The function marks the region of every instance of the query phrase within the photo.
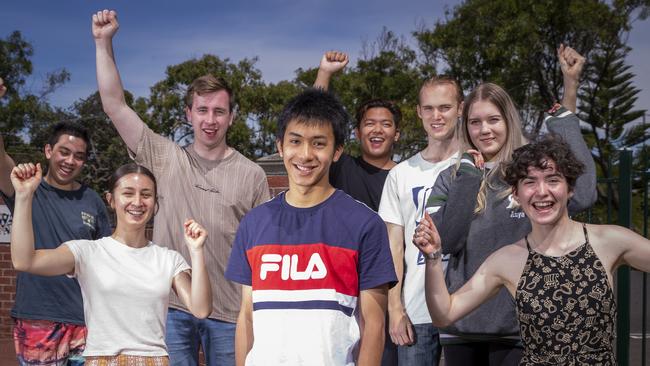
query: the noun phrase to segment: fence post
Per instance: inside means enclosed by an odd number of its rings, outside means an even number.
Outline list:
[[[627,266],[621,266],[617,271],[617,297],[618,309],[617,332],[617,360],[620,366],[629,366],[630,320],[630,268]],[[629,228],[631,227],[632,199],[632,150],[620,150],[619,165],[619,177],[618,181],[619,191],[619,225]]]

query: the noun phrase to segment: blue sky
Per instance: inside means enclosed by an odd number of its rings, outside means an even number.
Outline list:
[[[340,49],[348,52],[354,61],[360,54],[364,40],[373,41],[384,26],[414,43],[410,33],[423,23],[429,26],[444,16],[445,6],[452,7],[455,2],[445,5],[439,2],[420,0],[397,2],[391,0],[357,1],[331,0],[276,0],[208,1],[200,0],[184,2],[163,0],[155,2],[134,1],[42,0],[5,1],[0,14],[0,37],[6,37],[12,30],[20,30],[25,38],[34,46],[34,74],[30,82],[32,88],[37,91],[47,73],[63,67],[72,73],[71,80],[49,98],[56,105],[66,107],[96,90],[94,55],[94,45],[90,31],[90,17],[93,12],[104,8],[117,9],[121,28],[114,40],[115,53],[125,88],[139,96],[147,96],[150,86],[164,78],[164,67],[209,53],[236,61],[246,57],[260,57],[257,65],[266,81],[273,82],[293,78],[295,69],[316,66],[325,50]],[[634,48],[628,59],[636,74],[635,85],[643,90],[636,107],[650,109],[650,74],[644,66],[650,58],[650,43],[646,37],[650,32],[650,21],[636,22],[628,44]]]

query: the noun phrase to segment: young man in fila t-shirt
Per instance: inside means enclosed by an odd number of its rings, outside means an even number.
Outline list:
[[[244,218],[239,227],[226,273],[228,279],[243,284],[241,309],[236,328],[236,359],[238,365],[330,365],[379,364],[384,344],[384,325],[388,288],[396,282],[385,225],[375,212],[330,185],[328,175],[330,166],[342,153],[348,116],[339,101],[326,91],[308,90],[291,100],[279,116],[277,146],[288,173],[289,190],[252,210]]]

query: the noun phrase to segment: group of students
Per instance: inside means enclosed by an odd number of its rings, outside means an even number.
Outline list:
[[[339,100],[327,91],[331,77],[348,63],[347,54],[332,51],[323,55],[314,87],[289,100],[277,120],[277,148],[287,171],[290,189],[270,199],[264,171],[227,145],[225,135],[234,118],[234,95],[224,80],[208,75],[196,79],[186,91],[186,117],[194,132],[194,142],[183,148],[150,130],[127,104],[111,46],[118,27],[116,12],[104,10],[92,16],[92,32],[95,39],[98,87],[103,106],[135,161],[119,168],[112,177],[105,198],[115,214],[115,229],[111,233],[106,210],[98,194],[77,181],[91,144],[87,132],[75,124],[57,124],[44,150],[49,165],[44,176],[40,164],[14,164],[0,141],[0,192],[13,214],[10,254],[18,273],[16,301],[12,311],[17,358],[22,365],[197,365],[200,346],[209,365],[436,365],[443,345],[446,365],[615,364],[612,343],[616,308],[612,292],[612,271],[622,263],[650,271],[650,243],[629,230],[613,226],[583,225],[569,218],[596,200],[595,168],[574,113],[579,79],[584,59],[568,46],[557,49],[565,85],[563,105],[552,108],[546,122],[551,137],[526,140],[514,102],[500,86],[484,82],[465,98],[457,81],[440,75],[423,82],[416,109],[427,136],[427,148],[397,165],[393,160],[392,145],[398,141],[401,112],[391,101],[369,100],[358,109],[355,132],[362,154],[354,159],[343,152],[349,117]],[[155,216],[153,241],[146,239],[146,223]],[[0,97],[6,91],[0,79]]]

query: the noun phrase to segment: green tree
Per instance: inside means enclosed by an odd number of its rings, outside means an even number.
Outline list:
[[[362,56],[354,67],[348,66],[347,71],[335,76],[331,82],[330,89],[337,94],[353,118],[357,108],[363,103],[371,99],[379,98],[389,100],[397,104],[403,112],[403,118],[400,127],[401,135],[400,142],[396,145],[395,152],[397,156],[403,159],[409,157],[424,147],[426,140],[421,124],[416,114],[417,95],[421,82],[426,75],[418,65],[416,52],[406,45],[405,41],[390,31],[384,28],[375,41],[365,44]],[[317,68],[301,69],[297,71],[296,83],[304,87],[312,85],[316,78]],[[359,152],[359,147],[356,140],[350,140],[346,150],[356,156]],[[349,128],[351,132],[355,125],[355,121],[351,119]]]
[[[81,179],[85,183],[89,185],[98,192],[104,192],[109,190],[108,181],[115,170],[122,165],[131,161],[128,155],[127,148],[109,118],[103,111],[98,91],[91,95],[74,103],[72,108],[79,122],[91,132],[91,136],[92,144],[90,150],[89,158],[85,166]],[[134,99],[131,93],[125,91],[125,100],[133,109]]]
[[[294,82],[284,81],[277,82],[279,83],[266,85],[260,89],[260,95],[254,99],[258,102],[253,109],[255,111],[249,114],[249,120],[252,121],[255,136],[254,141],[255,157],[259,157],[269,155],[276,152],[276,145],[277,119],[285,104],[302,90],[301,86]]]
[[[246,156],[253,157],[255,152],[255,145],[251,141],[254,131],[246,124],[249,114],[256,112],[259,102],[255,99],[262,91],[264,87],[261,77],[261,73],[255,66],[257,59],[244,59],[235,64],[228,59],[222,59],[213,55],[205,55],[199,59],[192,59],[176,65],[167,66],[166,78],[153,86],[147,102],[148,106],[147,113],[141,116],[146,123],[155,131],[167,136],[180,143],[190,143],[193,138],[192,126],[186,121],[184,98],[187,88],[195,78],[208,74],[212,74],[223,77],[229,84],[233,90],[237,106],[236,118],[227,135],[228,144]]]
[[[635,14],[644,16],[649,1],[615,1],[611,2],[592,0],[586,1],[534,0],[506,1],[474,0],[461,3],[446,13],[446,19],[435,24],[434,29],[423,29],[414,33],[425,58],[440,61],[447,65],[446,71],[460,79],[465,89],[469,90],[481,82],[488,81],[497,83],[506,89],[520,108],[527,127],[534,133],[540,130],[543,120],[543,111],[554,102],[559,100],[562,78],[555,51],[560,43],[566,43],[591,60],[591,53],[597,53],[630,28]]]
[[[0,74],[8,90],[4,98],[0,99],[0,130],[3,136],[7,151],[17,162],[42,160],[42,145],[28,144],[23,140],[25,136],[29,137],[53,121],[70,118],[68,114],[60,108],[52,107],[48,102],[47,97],[61,85],[69,80],[70,74],[64,69],[59,70],[48,73],[40,91],[28,90],[25,86],[27,78],[32,74],[33,70],[31,59],[34,53],[32,45],[24,39],[19,31],[15,31],[4,39],[0,39]]]
[[[641,123],[645,110],[634,109],[640,90],[633,85],[634,74],[630,70],[631,66],[626,64],[625,58],[630,49],[615,39],[610,48],[593,55],[589,73],[580,97],[579,116],[590,126],[585,129],[587,142],[593,147],[593,154],[600,176],[609,177],[616,175],[616,164],[612,164],[610,160],[615,158],[617,150],[625,147],[630,148],[644,144],[647,138],[646,130],[647,126]],[[641,165],[646,162],[641,159],[637,159],[636,164],[638,168],[645,170]],[[619,202],[614,195],[612,202],[616,208]],[[600,196],[605,197],[608,192],[601,191]]]

